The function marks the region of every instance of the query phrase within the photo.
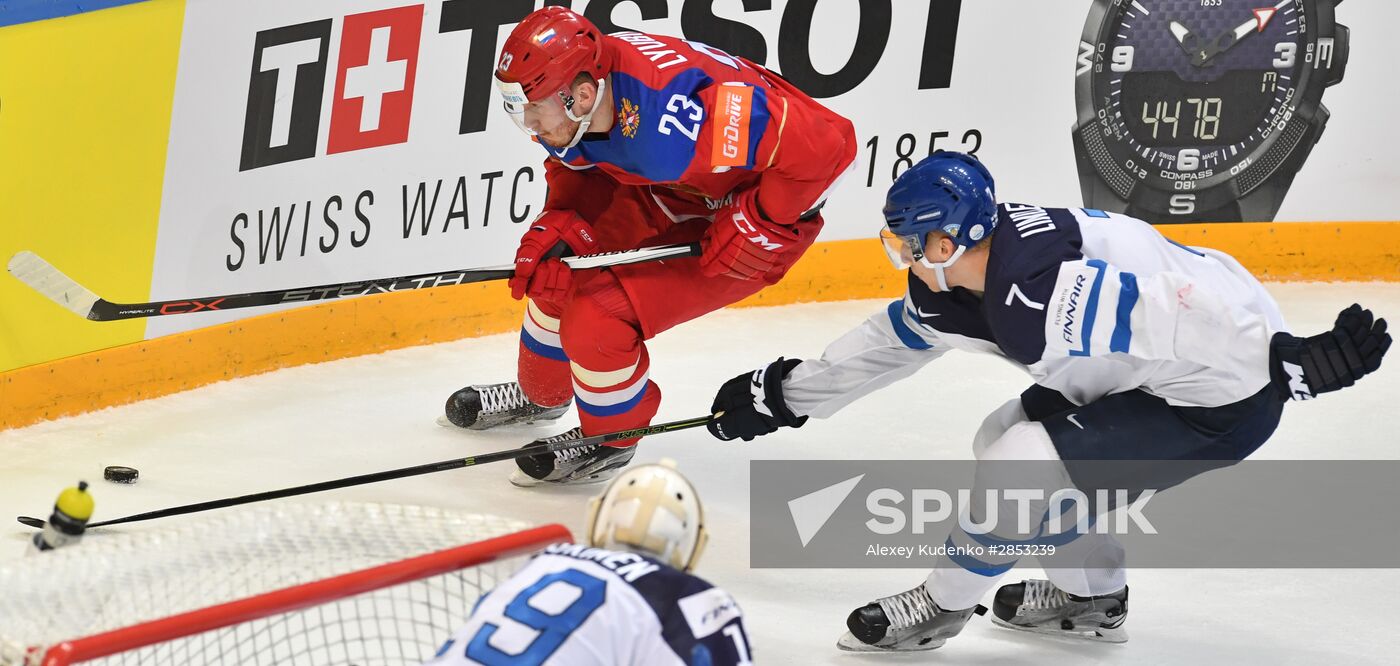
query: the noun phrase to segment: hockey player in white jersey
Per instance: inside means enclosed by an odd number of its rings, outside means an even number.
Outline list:
[[[701,502],[689,481],[669,461],[627,469],[590,503],[587,525],[587,545],[567,543],[551,544],[479,601],[467,623],[441,649],[430,665],[542,666],[738,666],[752,663],[741,611],[732,596],[690,573],[699,560],[707,540]]]
[[[719,439],[751,438],[801,424],[809,417],[827,418],[858,398],[897,381],[954,348],[1000,356],[1026,369],[1034,385],[987,417],[972,441],[980,486],[1014,461],[1038,479],[1017,478],[1017,488],[1102,487],[1087,461],[1114,461],[1151,479],[1111,478],[1116,487],[1166,489],[1195,474],[1241,461],[1270,437],[1285,403],[1348,387],[1377,369],[1391,342],[1384,320],[1355,304],[1340,313],[1332,330],[1306,339],[1289,334],[1275,301],[1241,265],[1223,252],[1177,245],[1140,220],[1104,211],[996,203],[993,177],[979,161],[968,155],[939,151],[900,175],[888,194],[882,240],[894,265],[909,270],[907,294],[829,346],[818,360],[780,360],[724,384],[712,409],[725,412],[709,428]],[[1046,534],[1043,522],[1022,533],[977,535],[955,527],[948,545],[1035,544],[1055,539],[1060,551],[1052,561],[1040,558],[1049,579],[1001,586],[993,600],[994,621],[1009,628],[1111,641],[1126,641],[1127,589],[1123,547],[1109,534]],[[853,610],[838,646],[848,650],[897,651],[937,648],[962,629],[1015,557],[966,557],[970,549],[944,557],[921,585]],[[919,422],[936,424],[942,401],[931,401]],[[1191,461],[1192,465],[1137,464],[1130,461]]]

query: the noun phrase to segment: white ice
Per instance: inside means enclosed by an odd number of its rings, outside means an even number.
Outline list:
[[[859,402],[833,418],[750,443],[721,444],[699,429],[645,440],[637,460],[673,457],[694,481],[707,505],[712,540],[699,573],[737,596],[748,618],[758,664],[993,663],[1391,663],[1400,647],[1400,609],[1393,603],[1400,580],[1398,570],[1133,570],[1128,644],[1112,645],[1049,639],[1000,629],[979,617],[941,650],[913,655],[852,655],[834,649],[848,611],[876,597],[903,591],[924,578],[924,570],[763,570],[748,567],[749,501],[749,459],[969,459],[971,436],[986,413],[1019,393],[1029,381],[1019,370],[990,358],[952,352],[904,382]],[[57,491],[81,478],[96,482],[97,519],[509,448],[569,427],[572,422],[475,434],[435,426],[444,397],[461,385],[512,379],[517,336],[499,335],[308,366],[218,384],[167,397],[0,433],[0,516],[46,516]],[[663,388],[662,420],[706,414],[715,388],[725,379],[781,356],[814,356],[832,339],[883,306],[884,302],[860,301],[724,311],[668,332],[652,342],[653,377]],[[1394,421],[1400,390],[1400,361],[1393,357],[1380,373],[1343,392],[1288,406],[1280,430],[1255,456],[1273,459],[1395,459],[1400,453]],[[323,498],[449,506],[541,522],[562,521],[579,536],[585,499],[598,488],[520,489],[506,483],[509,462],[326,493]],[[1328,329],[1337,311],[1355,300],[1400,322],[1400,284],[1272,284],[1292,329],[1305,335]],[[11,522],[0,528],[0,558],[19,557],[30,530]],[[136,466],[142,479],[132,487],[100,482],[104,465]],[[129,530],[159,528],[155,521],[119,528]],[[1358,507],[1366,511],[1394,512],[1398,507]],[[1034,570],[1012,570],[1012,582]]]

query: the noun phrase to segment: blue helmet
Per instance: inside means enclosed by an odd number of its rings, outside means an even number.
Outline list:
[[[884,213],[886,221],[885,247],[896,267],[907,268],[912,259],[936,271],[940,287],[947,291],[942,269],[952,265],[966,251],[994,231],[998,217],[993,176],[980,161],[967,154],[940,150],[911,167],[899,176],[888,192]],[[954,254],[944,262],[931,262],[924,257],[924,241],[933,230],[948,234],[958,247]]]

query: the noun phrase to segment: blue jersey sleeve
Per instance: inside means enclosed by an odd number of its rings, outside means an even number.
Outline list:
[[[695,576],[667,568],[639,580],[634,587],[652,607],[661,623],[663,638],[674,653],[691,666],[746,666],[752,663],[751,650],[738,604],[728,593]]]

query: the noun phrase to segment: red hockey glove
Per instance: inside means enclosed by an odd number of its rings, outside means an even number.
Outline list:
[[[703,274],[710,277],[722,275],[738,279],[751,280],[759,279],[781,264],[783,255],[795,249],[799,236],[795,230],[768,220],[758,209],[755,189],[750,189],[735,196],[734,201],[718,210],[714,222],[706,232],[700,264]]]
[[[508,281],[513,298],[519,300],[527,295],[536,300],[557,301],[566,296],[571,282],[571,270],[557,258],[568,255],[582,255],[596,252],[598,248],[592,228],[582,217],[571,211],[547,210],[532,222],[520,241],[515,260],[515,276]]]

